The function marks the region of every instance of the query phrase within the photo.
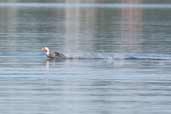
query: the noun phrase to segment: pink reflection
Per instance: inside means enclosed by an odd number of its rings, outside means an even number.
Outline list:
[[[80,7],[77,7],[73,8],[66,8],[65,11],[65,48],[65,52],[70,53],[74,52],[79,53],[81,53],[81,50],[84,50],[89,48],[92,49],[94,45],[92,41],[92,40],[94,37],[94,35],[92,31],[94,30],[94,24],[96,19],[95,14],[96,14],[96,10],[94,9],[81,9]],[[66,5],[67,3],[82,3],[91,1],[92,3],[96,0],[84,0],[86,1],[78,0],[65,0]],[[82,23],[83,18],[84,19],[87,21],[84,23]],[[85,35],[81,35],[81,33],[83,30]]]
[[[141,34],[140,34],[143,30],[143,9],[137,8],[139,9],[133,8],[125,8],[121,9],[121,42],[124,47],[122,47],[122,48],[132,52],[133,51],[140,51],[141,49],[140,45],[139,45],[142,41]],[[132,4],[141,4],[143,0],[120,0],[123,2],[121,3]]]

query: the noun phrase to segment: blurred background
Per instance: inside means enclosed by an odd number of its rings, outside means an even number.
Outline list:
[[[18,50],[23,51],[30,51],[30,47],[32,52],[39,51],[39,49],[44,46],[48,46],[53,49],[68,53],[74,52],[78,53],[93,52],[138,52],[143,53],[141,52],[149,53],[147,52],[156,53],[170,53],[170,35],[171,23],[170,21],[171,17],[170,15],[169,0],[162,0],[164,1],[156,0],[87,0],[55,0],[28,1],[20,0],[8,0],[1,3],[0,12],[0,32],[1,46],[0,50],[3,51],[11,50],[12,51]],[[129,4],[138,4],[140,5],[145,4],[142,6],[136,6],[136,5],[132,8],[127,6]],[[73,3],[68,8],[64,3]],[[13,4],[6,5],[3,3],[8,3],[8,2]],[[18,4],[18,7],[16,3],[21,3],[28,2],[24,4]],[[126,4],[123,8],[121,4]],[[78,3],[82,3],[81,4],[80,8]],[[94,6],[90,6],[90,4],[94,4]],[[91,3],[86,5],[85,3]],[[35,4],[30,4],[34,2]],[[45,3],[47,4],[40,4]],[[99,2],[101,5],[100,7]],[[77,6],[72,5],[74,4]]]

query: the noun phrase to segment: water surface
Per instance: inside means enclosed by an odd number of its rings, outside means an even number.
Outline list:
[[[52,114],[56,113],[73,114],[112,114],[116,113],[123,114],[170,114],[171,97],[171,70],[171,55],[170,51],[171,47],[170,33],[171,25],[170,5],[144,5],[124,6],[115,4],[109,6],[96,4],[88,6],[79,4],[77,6],[61,4],[49,5],[32,6],[32,4],[22,4],[18,5],[14,4],[0,4],[0,109],[2,113],[9,114]],[[50,61],[41,53],[41,47],[47,46],[53,50],[57,50],[69,57],[78,58],[87,58],[83,59],[54,60]]]

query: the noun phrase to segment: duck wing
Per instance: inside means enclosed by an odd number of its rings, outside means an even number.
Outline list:
[[[62,53],[56,52],[54,52],[55,57],[59,58],[57,57],[61,58],[65,58],[65,57]]]

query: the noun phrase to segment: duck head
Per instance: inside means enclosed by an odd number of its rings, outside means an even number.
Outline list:
[[[45,56],[49,56],[50,52],[49,48],[48,47],[44,47],[43,49],[42,47],[42,51],[47,55]]]

